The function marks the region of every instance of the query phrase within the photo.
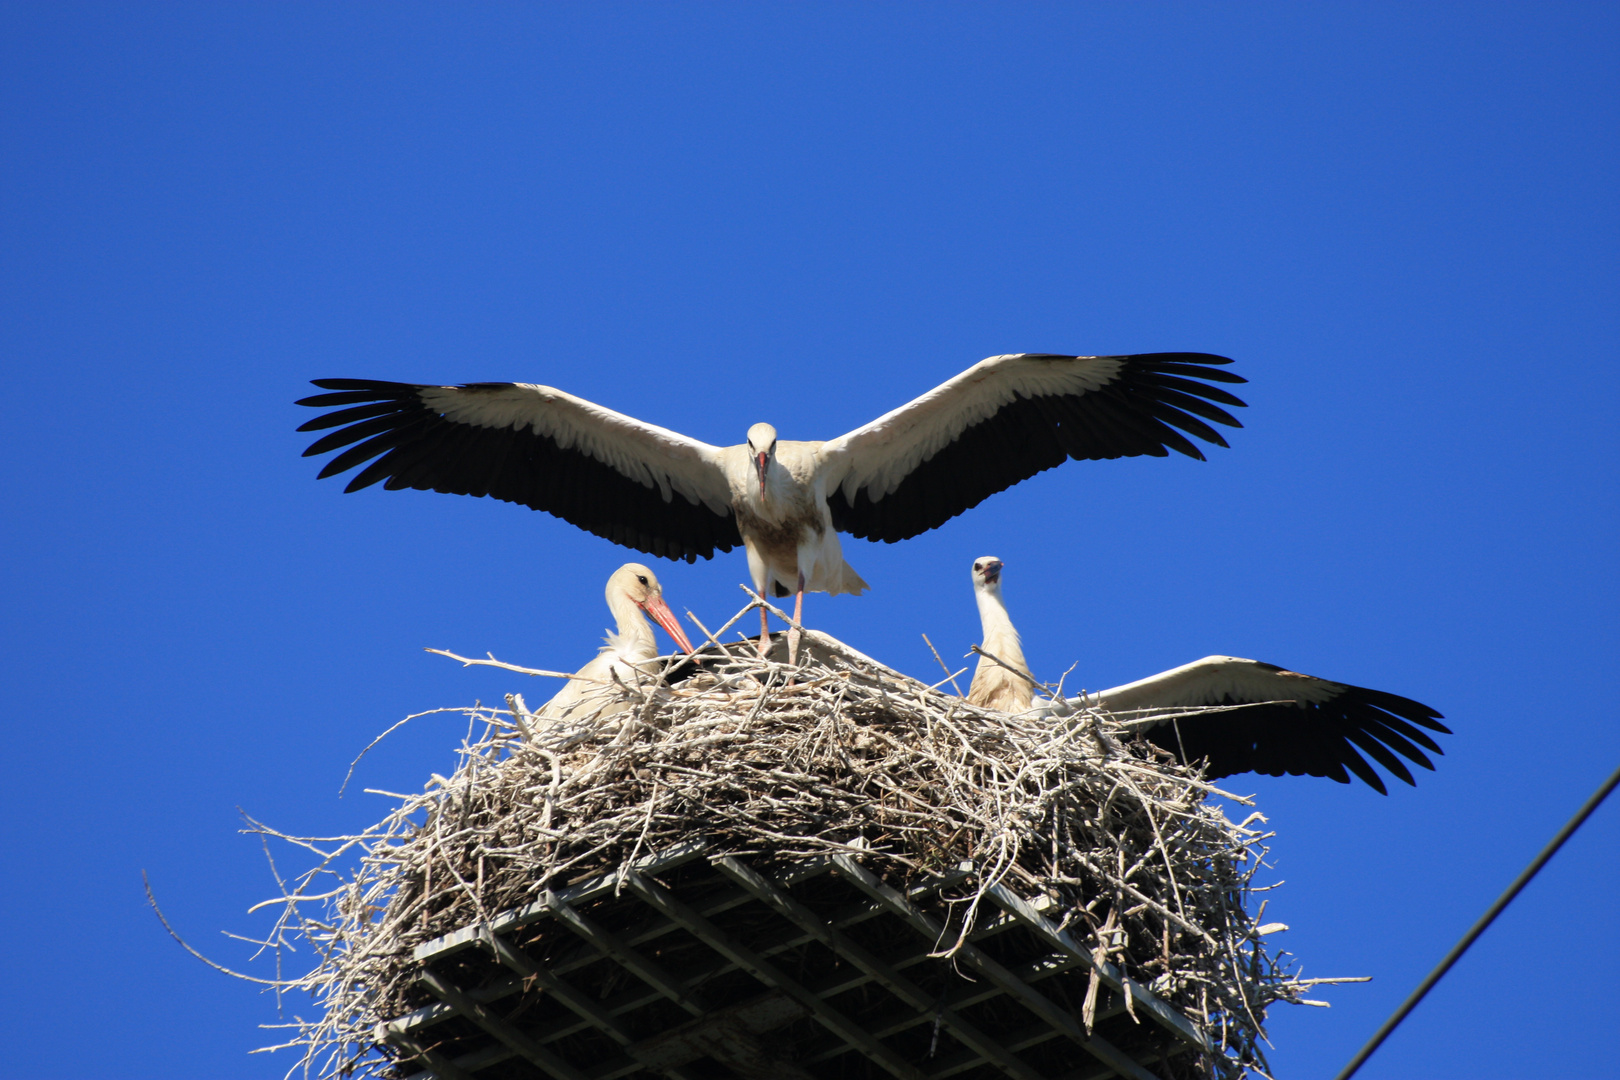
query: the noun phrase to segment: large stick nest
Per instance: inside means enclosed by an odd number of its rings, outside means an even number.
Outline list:
[[[252,830],[316,852],[318,865],[282,883],[278,922],[268,941],[285,965],[290,945],[312,945],[318,962],[304,975],[275,979],[280,989],[310,992],[322,1015],[285,1024],[305,1074],[390,1076],[389,1052],[375,1044],[376,1025],[431,1000],[415,981],[414,946],[537,898],[545,891],[695,837],[763,863],[849,851],[890,881],[909,881],[971,861],[979,873],[953,905],[952,931],[969,933],[984,889],[999,882],[1026,898],[1041,898],[1049,915],[1201,1026],[1220,1055],[1204,1067],[1224,1077],[1264,1068],[1262,1021],[1275,1001],[1300,1002],[1313,982],[1294,976],[1285,955],[1265,948],[1253,880],[1270,834],[1251,827],[1260,815],[1235,824],[1207,796],[1242,803],[1131,734],[1132,723],[1097,711],[1012,715],[975,708],[812,632],[796,667],[756,658],[736,647],[733,661],[674,686],[658,675],[613,690],[611,706],[582,722],[542,722],[513,694],[506,709],[464,708],[471,723],[453,776],[437,777],[362,836],[294,838],[252,821]]]

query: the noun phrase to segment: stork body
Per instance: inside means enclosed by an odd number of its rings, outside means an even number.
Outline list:
[[[650,613],[686,653],[693,651],[690,643],[663,598],[661,586],[653,572],[644,565],[629,562],[610,576],[605,590],[608,606],[617,626],[616,632],[610,632],[597,656],[577,672],[537,714],[542,720],[583,719],[615,710],[608,704],[617,694],[616,682],[628,686],[635,684],[639,676],[650,673],[647,663],[658,656],[657,641],[646,616]]]
[[[1007,612],[1001,590],[1002,560],[991,555],[974,560],[972,573],[975,595],[981,620],[984,655],[980,656],[970,687],[967,699],[970,704],[1006,712],[1022,712],[1032,706],[1033,686],[1022,650],[1020,637]]]
[[[1432,771],[1433,765],[1424,751],[1444,753],[1427,731],[1451,734],[1438,712],[1418,702],[1389,693],[1318,678],[1249,659],[1215,655],[1137,681],[1075,699],[1074,704],[1101,707],[1124,719],[1141,719],[1140,734],[1187,764],[1207,759],[1209,779],[1250,771],[1274,775],[1316,775],[1348,784],[1352,773],[1381,793],[1388,793],[1383,780],[1361,752],[1410,785],[1415,782],[1402,757]],[[999,593],[1000,560],[985,556],[973,563],[986,651],[995,653],[990,640],[1012,627]],[[1031,694],[1004,692],[1005,705],[990,699],[990,681],[979,701],[980,675],[990,678],[982,658],[968,701],[1011,712],[1031,707]],[[1210,706],[1243,706],[1225,711],[1153,721],[1154,714]],[[994,563],[994,593],[982,585],[983,568]]]
[[[721,451],[733,497],[732,505],[756,591],[760,596],[795,594],[794,621],[802,620],[803,595],[807,591],[859,595],[870,586],[845,562],[828,503],[817,454],[823,444],[796,441],[780,442],[773,427],[762,423],[751,426],[745,446]],[[759,652],[764,656],[770,645],[766,613],[762,607]],[[746,450],[746,475],[740,475],[735,463],[738,449]],[[790,636],[789,663],[793,663],[797,638]]]
[[[299,404],[337,408],[303,425],[300,430],[337,428],[308,447],[306,456],[342,449],[321,471],[322,478],[365,464],[346,487],[351,492],[373,484],[493,497],[547,511],[609,540],[653,555],[690,561],[743,544],[756,589],[796,594],[796,614],[806,591],[861,593],[867,585],[843,560],[838,532],[891,543],[921,534],[1005,488],[1065,461],[1176,453],[1203,459],[1192,438],[1226,446],[1210,423],[1241,426],[1221,405],[1242,407],[1243,402],[1214,384],[1245,381],[1221,368],[1228,359],[1194,352],[1119,356],[1006,355],[989,358],[913,401],[832,441],[779,441],[770,424],[755,424],[745,444],[720,448],[626,416],[548,386],[510,383],[437,386],[344,379],[315,380],[326,391]]]

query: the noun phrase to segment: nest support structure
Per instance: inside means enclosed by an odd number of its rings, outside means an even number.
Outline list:
[[[710,654],[701,673],[672,685],[667,671],[612,690],[599,712],[569,723],[542,721],[514,694],[503,708],[472,707],[458,764],[361,836],[300,839],[250,821],[250,829],[318,854],[314,866],[281,882],[275,926],[265,939],[285,971],[292,947],[314,947],[315,966],[275,985],[314,996],[319,1015],[283,1024],[305,1075],[497,1080],[645,1078],[944,1078],[1235,1077],[1264,1069],[1262,1021],[1275,1002],[1303,1003],[1317,979],[1300,978],[1287,954],[1269,949],[1254,877],[1266,848],[1258,813],[1234,823],[1208,795],[1242,803],[1131,734],[1133,720],[1081,709],[1062,716],[981,711],[815,632],[806,632],[797,665],[756,657],[747,646]]]

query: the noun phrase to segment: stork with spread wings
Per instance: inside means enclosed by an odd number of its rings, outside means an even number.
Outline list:
[[[330,410],[299,430],[335,429],[310,445],[305,456],[342,450],[321,469],[321,478],[362,466],[345,490],[376,485],[499,498],[545,511],[599,536],[650,555],[690,561],[743,544],[756,590],[796,595],[795,618],[801,616],[804,591],[859,594],[868,586],[843,559],[837,533],[894,543],[936,527],[1001,490],[1066,461],[1177,453],[1203,460],[1195,440],[1227,446],[1212,424],[1242,426],[1221,406],[1240,407],[1245,403],[1215,384],[1246,381],[1224,369],[1228,359],[1199,352],[1105,356],[1018,354],[990,357],[922,396],[843,436],[825,442],[780,440],[770,424],[754,424],[744,444],[718,448],[540,384],[496,383],[438,386],[349,379],[315,380],[325,392],[298,403]]]

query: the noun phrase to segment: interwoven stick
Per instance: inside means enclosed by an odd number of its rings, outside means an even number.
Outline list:
[[[813,631],[804,630],[799,664],[791,667],[724,646],[704,629],[716,652],[704,658],[707,670],[674,687],[652,673],[616,689],[618,712],[586,724],[544,722],[514,694],[504,708],[461,709],[472,726],[453,773],[396,802],[383,821],[356,836],[294,838],[248,818],[248,830],[313,855],[313,866],[279,881],[270,929],[254,937],[285,963],[294,944],[315,951],[306,973],[272,981],[315,996],[320,1015],[293,1023],[286,1041],[308,1075],[381,1075],[391,1058],[373,1042],[376,1024],[425,1003],[410,952],[421,942],[538,899],[553,883],[616,870],[633,857],[704,835],[716,852],[744,853],[767,864],[855,851],[864,864],[907,880],[971,863],[978,873],[941,896],[953,907],[944,953],[966,942],[988,890],[1000,883],[1041,903],[1051,918],[1193,1020],[1220,1051],[1205,1065],[1212,1076],[1262,1069],[1263,1011],[1275,1002],[1301,1002],[1319,980],[1298,978],[1284,954],[1268,950],[1249,896],[1270,834],[1230,821],[1206,794],[1246,803],[1204,783],[1106,713],[1074,703],[1069,716],[1007,715],[970,706]],[[530,675],[539,669],[454,657]],[[720,633],[760,603],[756,597]]]

